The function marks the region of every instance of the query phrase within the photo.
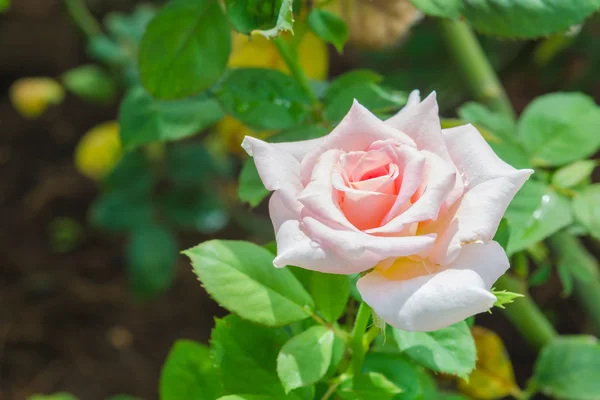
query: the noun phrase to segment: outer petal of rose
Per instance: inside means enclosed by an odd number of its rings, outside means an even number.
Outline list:
[[[467,190],[474,187],[483,182],[503,176],[508,176],[517,170],[498,157],[476,128],[470,124],[443,130],[443,137],[446,143],[452,161],[463,178],[463,184],[466,186]],[[533,170],[522,170],[532,174]]]
[[[357,287],[364,301],[371,306],[377,315],[396,328],[409,331],[432,331],[443,328],[478,313],[484,312],[492,307],[496,299],[489,290],[496,279],[508,269],[509,262],[501,246],[494,242],[484,244],[473,244],[464,247],[459,258],[445,270],[407,280],[390,280],[375,270],[357,281]]]
[[[337,149],[347,152],[361,150],[367,150],[372,143],[381,140],[386,140],[391,139],[398,143],[416,147],[415,142],[406,134],[383,122],[355,100],[347,115],[343,119],[329,135],[325,136],[323,141],[302,159],[302,179],[305,184],[310,180],[311,172],[321,154],[330,149]]]
[[[517,170],[503,161],[497,156],[475,128],[469,124],[465,126],[444,130],[444,136],[454,163],[462,176],[466,192],[447,214],[444,221],[438,221],[426,230],[441,233],[431,258],[436,262],[443,264],[450,262],[458,255],[462,246],[466,244],[478,241],[487,242],[493,238],[501,219],[514,196],[533,172],[529,169]],[[443,234],[437,226],[441,224],[445,225]]]
[[[416,144],[419,150],[427,150],[436,154],[446,161],[450,160],[442,134],[439,116],[439,110],[436,98],[436,94],[434,90],[426,99],[419,103],[415,102],[416,98],[401,110],[394,116],[385,121],[386,124],[399,130],[410,136]]]
[[[336,230],[311,217],[302,217],[302,223],[306,234],[324,248],[331,249],[340,257],[347,259],[358,259],[367,255],[367,264],[363,270],[373,267],[380,261],[392,257],[398,257],[416,255],[424,255],[428,253],[435,242],[437,235],[433,233],[424,235],[400,237],[392,236],[379,236],[369,235],[363,232],[346,230]]]

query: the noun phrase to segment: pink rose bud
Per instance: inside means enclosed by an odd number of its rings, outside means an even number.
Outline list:
[[[472,125],[441,130],[435,92],[421,102],[417,91],[411,94],[407,106],[385,123],[355,101],[347,115],[331,133],[324,137],[306,141],[272,144],[250,137],[245,138],[242,146],[252,156],[265,187],[274,192],[268,205],[276,234],[277,245],[276,268],[290,265],[326,273],[351,274],[372,270],[358,280],[357,286],[364,300],[381,318],[394,327],[411,331],[430,331],[439,329],[491,308],[496,298],[490,291],[493,284],[510,266],[503,248],[492,240],[502,217],[511,200],[533,171],[516,169],[501,160]]]

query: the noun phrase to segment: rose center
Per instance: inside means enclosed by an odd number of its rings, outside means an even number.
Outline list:
[[[384,176],[388,174],[389,172],[389,165],[385,166],[381,166],[372,170],[368,171],[361,176],[359,180],[360,181],[364,181]]]

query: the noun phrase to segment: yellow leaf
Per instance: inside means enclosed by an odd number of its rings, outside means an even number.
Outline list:
[[[81,139],[76,147],[74,156],[76,169],[82,174],[96,180],[100,180],[109,174],[117,164],[122,155],[122,150],[119,135],[119,126],[117,121],[110,121],[98,125],[89,130]]]
[[[476,365],[476,369],[472,372],[467,380],[459,380],[458,385],[459,389],[466,394],[476,399],[487,400],[499,399],[509,395],[514,395],[521,392],[515,381],[513,368],[503,343],[499,336],[492,331],[479,326],[475,326],[471,329],[476,345],[478,359]]]
[[[233,46],[228,65],[231,68],[241,67],[252,68],[265,68],[274,69],[285,73],[289,73],[287,66],[274,45],[270,40],[259,34],[253,34],[249,37],[245,35],[237,33],[233,33]],[[317,80],[322,80],[326,78],[328,67],[328,55],[326,43],[308,30],[303,34],[302,39],[298,45],[298,56],[302,67],[308,77]],[[291,40],[288,35],[286,40]]]
[[[42,77],[35,77],[33,78],[23,78],[16,81],[11,85],[9,94],[11,102],[17,111],[24,117],[33,119],[42,115],[51,104],[60,104],[64,98],[64,90],[60,84],[52,78]]]

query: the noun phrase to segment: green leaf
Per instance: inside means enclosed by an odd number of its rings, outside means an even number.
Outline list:
[[[74,396],[68,393],[60,392],[62,393],[57,393],[49,395],[35,395],[28,397],[28,400],[76,400],[78,399]]]
[[[529,278],[529,286],[540,286],[548,282],[552,274],[552,267],[550,263],[546,263],[539,266],[533,274]]]
[[[122,103],[119,114],[120,134],[124,150],[130,151],[140,146],[153,142],[178,140],[198,133],[207,127],[215,123],[223,117],[223,113],[216,101],[204,95],[200,95],[180,100],[163,101],[152,98],[143,88],[138,87],[130,90]]]
[[[232,70],[216,91],[217,98],[225,111],[246,124],[256,129],[288,129],[303,121],[310,111],[310,100],[293,78],[281,72],[272,69],[244,68]]]
[[[265,249],[250,242],[236,241],[213,240],[201,244],[184,252],[190,259],[195,271],[208,293],[225,308],[249,320],[271,326],[280,326],[309,317],[305,307],[314,307],[313,300],[290,271],[286,269],[276,269],[273,265],[273,255]]]
[[[216,400],[277,400],[275,397],[259,395],[229,395],[221,397],[220,398]]]
[[[166,5],[148,25],[142,40],[139,51],[139,69],[142,82],[149,93],[156,97],[166,99],[180,98],[200,93],[215,83],[225,70],[231,48],[230,28],[218,2],[213,0],[177,0]]]
[[[178,185],[187,186],[196,186],[204,184],[211,185],[221,177],[229,173],[229,165],[220,163],[217,158],[212,155],[203,143],[195,143],[183,142],[181,143],[175,143],[167,147],[165,155],[165,173],[169,179]]]
[[[600,111],[592,98],[580,93],[554,93],[539,97],[528,106],[523,113],[518,123],[517,132],[524,144],[530,155],[531,164],[539,166],[558,166],[570,163],[587,157],[595,153],[600,147],[600,137],[597,133],[597,128],[600,124]]]
[[[148,225],[152,222],[154,210],[148,197],[144,195],[130,193],[126,191],[115,191],[103,194],[94,201],[90,207],[89,216],[91,224],[104,230],[117,232],[130,230]]]
[[[214,352],[216,364],[220,371],[225,391],[231,393],[240,393],[272,396],[276,399],[295,400],[301,400],[296,391],[286,395],[277,375],[276,370],[276,360],[279,352],[284,343],[288,340],[289,336],[283,328],[271,328],[253,324],[234,315],[230,315],[222,319],[217,319],[211,337],[211,346]]]
[[[472,102],[464,104],[458,111],[458,114],[462,120],[468,121],[476,126],[496,154],[503,160],[516,168],[530,168],[529,158],[522,144],[514,137],[516,126],[513,120],[504,114],[495,112],[480,104]]]
[[[496,302],[495,300],[494,306],[504,309],[506,304],[510,304],[514,302],[516,298],[524,297],[523,295],[518,293],[508,292],[505,290],[497,290],[493,287],[491,291],[496,298]]]
[[[105,400],[144,400],[142,399],[134,396],[123,394],[118,394],[120,395],[115,395],[108,398]]]
[[[252,207],[256,207],[270,192],[265,188],[259,175],[253,159],[250,158],[245,161],[239,176],[238,196],[241,201],[249,203]]]
[[[581,400],[597,400],[600,392],[600,381],[597,376],[600,369],[600,345],[595,337],[587,336],[562,336],[555,339],[544,347],[535,365],[533,378],[535,387],[540,389],[544,394],[558,399]]]
[[[383,80],[383,77],[377,73],[373,71],[365,69],[356,69],[349,72],[347,72],[337,77],[328,87],[324,97],[326,103],[330,102],[342,91],[348,86],[361,85],[372,83],[377,84]]]
[[[223,391],[218,373],[208,347],[190,340],[180,339],[173,346],[162,369],[160,380],[160,400],[201,399],[214,400],[220,396]]]
[[[551,187],[541,182],[529,179],[517,194],[509,206],[504,216],[508,220],[511,232],[507,249],[508,254],[510,255],[527,248],[544,239],[573,222],[570,200],[558,193]]]
[[[229,216],[223,206],[218,196],[213,192],[195,187],[174,187],[160,196],[161,210],[165,217],[179,227],[194,230],[206,234],[213,234],[226,226],[229,221]]]
[[[318,8],[313,8],[308,16],[308,24],[312,31],[318,36],[327,42],[333,44],[337,51],[341,53],[346,42],[349,36],[349,31],[347,26],[343,19],[331,12]]]
[[[547,35],[568,30],[571,26],[581,23],[600,7],[600,0],[546,0],[542,1],[534,0],[463,0],[461,13],[478,31],[488,34],[507,37],[513,37],[530,38]]]
[[[395,111],[406,104],[407,96],[405,92],[402,92],[386,89],[374,83],[365,83],[347,86],[335,91],[335,95],[326,94],[326,100],[325,117],[330,121],[337,121],[342,119],[350,109],[354,100],[356,100],[362,105],[374,113],[387,113],[391,111]]]
[[[390,381],[403,391],[401,395],[394,397],[399,400],[415,400],[420,398],[422,394],[421,387],[419,383],[420,375],[417,366],[402,354],[396,353],[371,352],[367,354],[365,360],[363,368],[363,372],[378,372],[384,375]]]
[[[268,38],[272,38],[276,36],[281,32],[286,31],[293,33],[293,21],[294,23],[293,14],[293,0],[277,0],[273,3],[278,6],[278,12],[276,21],[274,26],[269,29],[264,29],[256,30],[256,32]]]
[[[9,0],[0,0],[0,13],[7,11],[10,7],[11,1]]]
[[[552,184],[558,187],[565,188],[572,188],[585,183],[589,182],[592,172],[598,164],[595,160],[580,160],[565,166],[557,170],[552,177]]]
[[[242,201],[247,202],[254,208],[270,193],[264,186],[252,158],[248,158],[245,162],[239,177],[238,196]],[[291,142],[314,139],[323,136],[328,133],[327,129],[319,125],[303,125],[277,134],[266,140],[271,143]]]
[[[412,4],[414,5],[426,14],[432,16],[450,18],[454,19],[460,17],[461,4],[464,0],[411,0]]]
[[[68,71],[62,75],[62,81],[66,89],[87,100],[103,103],[109,103],[114,100],[117,93],[117,89],[116,84],[112,76],[102,68],[96,65],[85,65]]]
[[[361,374],[348,379],[341,383],[337,390],[337,394],[343,399],[348,400],[390,400],[403,391],[379,372],[370,372],[365,374]]]
[[[163,227],[156,225],[136,229],[131,236],[127,248],[127,271],[131,287],[135,294],[142,297],[149,297],[161,293],[171,286],[176,274],[176,263],[178,252],[176,240],[172,233]]]
[[[574,197],[572,205],[574,214],[577,221],[587,229],[593,237],[600,240],[600,184],[594,184],[586,187]]]
[[[466,323],[464,321],[433,332],[408,332],[397,329],[393,329],[394,337],[400,350],[416,362],[434,371],[465,377],[475,368],[476,350],[473,338]]]
[[[324,377],[331,363],[334,337],[333,331],[323,326],[319,325],[310,328],[286,342],[281,349],[277,358],[277,373],[286,391],[289,392],[294,389],[315,383]]]
[[[350,284],[347,275],[328,274],[316,272],[311,273],[311,294],[315,302],[316,308],[327,322],[334,322],[342,316],[345,310],[350,294]]]
[[[287,3],[285,7],[289,7],[289,2],[280,0],[226,0],[227,14],[229,21],[235,30],[241,33],[248,35],[255,30],[270,29],[276,26],[277,22],[283,3]],[[290,30],[291,28],[291,20],[290,22]]]
[[[571,295],[573,290],[573,277],[570,273],[568,267],[564,264],[557,264],[557,273],[562,285],[563,289],[562,293],[563,297],[567,297]]]

